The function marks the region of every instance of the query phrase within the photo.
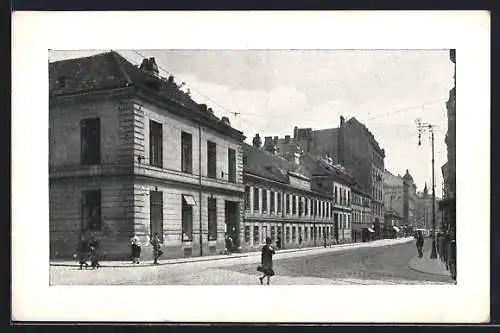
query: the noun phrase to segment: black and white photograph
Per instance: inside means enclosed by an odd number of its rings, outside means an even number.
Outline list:
[[[455,50],[167,50],[49,51],[50,284],[222,284],[439,284],[456,282],[455,191]]]
[[[272,12],[126,12],[22,13],[14,16],[13,73],[12,302],[14,317],[21,320],[160,322],[177,322],[370,323],[483,322],[488,320],[489,270],[489,16],[481,12]],[[267,302],[275,311],[262,310]]]

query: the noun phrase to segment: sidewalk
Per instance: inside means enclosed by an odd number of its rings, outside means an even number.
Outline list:
[[[450,273],[446,269],[446,265],[439,258],[433,259],[430,258],[431,250],[424,253],[422,258],[414,257],[416,258],[411,259],[408,266],[412,269],[421,272],[434,275],[446,276],[450,277]]]
[[[139,264],[133,264],[129,261],[101,261],[100,263],[101,267],[111,267],[116,268],[120,267],[124,268],[135,267],[146,267],[198,262],[222,260],[242,258],[255,257],[260,258],[261,252],[259,251],[252,251],[254,252],[236,253],[228,255],[217,255],[198,257],[181,258],[164,260],[159,260],[159,265],[153,265],[151,261],[142,262]],[[281,255],[297,253],[297,255],[316,254],[326,253],[347,248],[378,247],[398,244],[407,242],[414,239],[410,237],[408,238],[386,239],[362,243],[353,243],[333,245],[325,248],[322,246],[303,248],[284,249],[276,251],[275,259],[279,259]],[[78,262],[67,260],[50,260],[50,266],[79,267]]]

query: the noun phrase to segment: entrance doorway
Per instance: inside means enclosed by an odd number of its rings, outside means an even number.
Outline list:
[[[232,242],[232,247],[231,252],[238,249],[240,246],[240,236],[239,238],[240,230],[240,218],[239,211],[240,211],[239,207],[240,203],[235,201],[229,201],[225,200],[225,225],[226,235],[231,237],[233,241]]]

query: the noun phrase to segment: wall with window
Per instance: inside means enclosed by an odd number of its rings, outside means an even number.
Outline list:
[[[129,238],[131,237],[134,224],[133,195],[133,185],[127,182],[101,181],[90,178],[83,179],[57,180],[51,181],[49,188],[49,218],[50,240],[50,258],[70,258],[75,253],[81,234],[89,239],[94,236],[99,243],[101,255],[105,258],[122,258],[130,252]]]
[[[90,164],[116,164],[126,161],[119,148],[122,140],[121,135],[125,130],[125,124],[119,121],[120,109],[123,105],[116,99],[111,98],[104,101],[81,101],[77,104],[71,101],[51,103],[49,110],[49,165],[52,167],[75,166],[82,165],[82,147],[86,146],[82,139],[82,134],[86,133],[82,126],[82,120],[89,119],[98,119],[99,125],[98,135],[99,149],[99,162]],[[91,131],[87,131],[87,140],[92,141]]]
[[[235,140],[204,126],[201,127],[201,151],[199,151],[199,130],[198,125],[191,121],[159,109],[152,105],[137,102],[136,108],[142,109],[144,116],[142,122],[147,125],[143,127],[144,139],[144,154],[145,163],[151,164],[152,160],[151,147],[151,136],[149,123],[153,121],[162,125],[163,138],[162,145],[163,156],[161,166],[164,169],[176,171],[190,175],[197,176],[200,169],[199,156],[201,152],[201,172],[203,177],[239,184],[243,183],[242,166],[242,151],[241,144]]]

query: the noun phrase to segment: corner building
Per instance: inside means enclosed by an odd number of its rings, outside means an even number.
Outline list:
[[[145,59],[140,66],[135,66],[114,51],[89,57],[50,63],[49,68],[50,106],[49,110],[50,252],[51,258],[70,258],[75,251],[80,236],[98,239],[101,257],[108,259],[128,259],[130,255],[130,237],[137,236],[143,245],[143,258],[150,258],[152,250],[149,242],[153,233],[158,233],[164,253],[164,258],[207,255],[222,252],[225,246],[224,235],[229,232],[235,240],[235,251],[240,247],[242,235],[239,227],[242,219],[244,195],[242,150],[243,134],[230,126],[227,118],[218,119],[206,105],[195,103],[174,81],[173,77],[160,78],[154,58]]]

